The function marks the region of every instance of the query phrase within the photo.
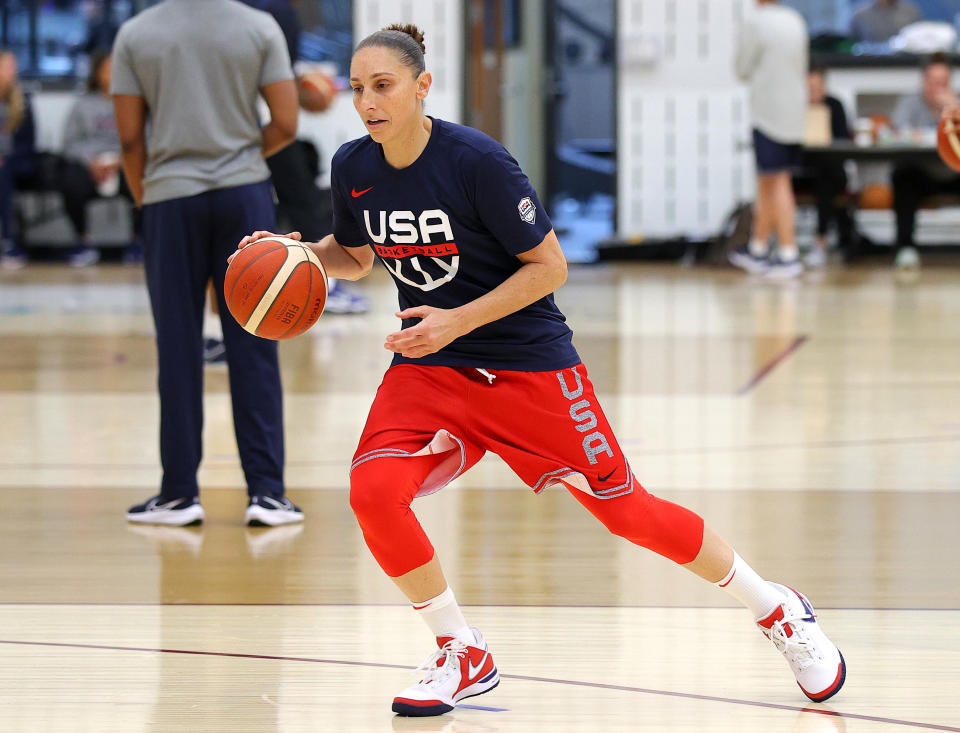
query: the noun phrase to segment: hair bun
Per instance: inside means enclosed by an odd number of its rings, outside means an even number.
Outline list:
[[[421,53],[425,54],[424,33],[415,24],[392,24],[382,29],[385,31],[397,31],[409,35],[419,46]]]

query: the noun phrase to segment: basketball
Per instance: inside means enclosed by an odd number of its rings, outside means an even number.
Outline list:
[[[884,210],[893,209],[894,202],[892,189],[889,185],[881,183],[872,183],[864,186],[861,192],[859,202],[859,208],[865,210]]]
[[[336,94],[336,88],[332,79],[324,73],[317,71],[312,71],[306,73],[299,78],[299,103],[304,110],[317,113],[326,111],[333,101]]]
[[[260,337],[276,340],[288,339],[303,333],[318,320],[323,311],[327,296],[327,277],[321,262],[309,248],[298,241],[283,237],[273,237],[259,240],[241,249],[228,266],[224,283],[225,300],[230,313],[245,330]]]
[[[946,165],[955,171],[960,172],[960,137],[957,136],[960,131],[960,127],[952,118],[942,118],[939,124],[938,129],[937,147],[940,157]]]

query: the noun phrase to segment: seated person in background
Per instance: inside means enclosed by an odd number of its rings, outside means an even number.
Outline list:
[[[64,132],[63,154],[65,161],[59,185],[66,211],[78,240],[68,257],[71,266],[82,267],[96,263],[100,256],[98,250],[90,247],[86,211],[87,204],[94,198],[115,196],[119,193],[132,202],[132,197],[120,171],[120,145],[110,90],[111,60],[107,51],[99,50],[92,55],[86,93],[76,101],[68,117]],[[139,259],[139,246],[136,241],[139,217],[134,211],[135,241],[128,246],[125,259],[135,261]]]
[[[846,190],[847,178],[842,162],[813,164],[804,161],[803,169],[794,179],[795,188],[811,192],[815,195],[818,219],[815,247],[807,256],[805,263],[808,267],[817,268],[826,265],[827,235],[832,223],[836,220],[838,231],[838,243],[842,252],[849,256],[853,241],[853,229],[850,214],[846,209],[837,206],[837,198]],[[809,122],[822,121],[827,130],[815,131],[819,142],[827,144],[832,141],[851,140],[851,134],[843,105],[839,100],[826,94],[826,68],[812,64],[807,77],[811,113],[821,109],[823,114],[811,114]],[[808,137],[814,132],[808,129]]]
[[[892,180],[896,218],[896,265],[901,268],[914,268],[919,266],[919,257],[914,241],[916,213],[923,199],[936,194],[949,193],[960,193],[960,178],[938,160],[928,162],[908,162],[899,164],[893,169]],[[951,87],[951,68],[946,56],[934,53],[924,65],[922,93],[906,96],[900,99],[892,115],[893,126],[898,132],[927,131],[932,135],[945,108],[956,104],[957,98]]]
[[[850,36],[857,41],[872,43],[882,43],[897,35],[901,29],[922,19],[922,13],[918,7],[907,0],[874,0],[861,6],[854,12],[850,27]]]
[[[35,165],[35,128],[29,97],[24,94],[18,83],[16,57],[11,51],[0,51],[0,262],[5,268],[16,269],[26,265],[26,253],[14,239],[13,226],[13,196],[18,180],[30,175]]]

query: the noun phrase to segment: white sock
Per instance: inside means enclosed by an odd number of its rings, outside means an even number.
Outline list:
[[[715,585],[729,593],[749,609],[757,620],[764,618],[774,611],[785,599],[783,595],[759,576],[735,551],[733,564],[728,574]]]
[[[764,240],[752,237],[748,245],[750,254],[755,257],[766,257],[769,251],[769,243]]]
[[[794,242],[789,244],[781,245],[778,250],[780,260],[784,262],[791,262],[799,258],[799,251],[797,246]]]
[[[435,636],[452,636],[470,645],[476,645],[476,638],[468,625],[458,605],[452,589],[448,586],[444,592],[433,598],[423,602],[413,604],[413,608],[425,621]]]

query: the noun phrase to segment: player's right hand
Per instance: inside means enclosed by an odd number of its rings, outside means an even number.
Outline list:
[[[301,233],[296,231],[281,235],[267,231],[256,231],[240,240],[237,247],[237,252],[232,253],[228,258],[228,263],[232,261],[240,249],[261,239],[280,236],[299,241],[302,239]]]

